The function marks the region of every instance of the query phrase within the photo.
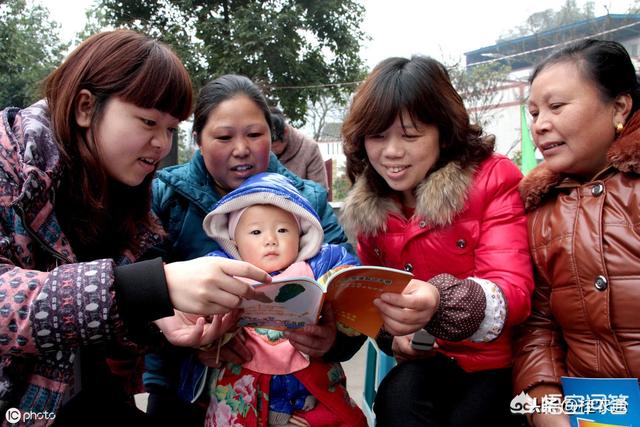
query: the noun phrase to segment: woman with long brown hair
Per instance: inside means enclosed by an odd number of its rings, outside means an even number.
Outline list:
[[[402,295],[384,294],[375,303],[385,321],[378,340],[380,347],[401,362],[382,380],[373,407],[380,426],[433,426],[508,425],[519,422],[510,416],[511,384],[511,328],[529,315],[532,276],[527,248],[526,221],[517,189],[521,174],[510,160],[493,152],[493,136],[484,136],[480,127],[471,124],[460,95],[456,92],[443,65],[431,58],[418,56],[410,59],[390,58],[377,65],[357,92],[343,127],[347,172],[354,185],[346,200],[342,217],[345,228],[357,237],[358,253],[364,265],[379,265],[412,271],[415,277]],[[423,344],[436,337],[431,350],[411,345],[415,333]]]
[[[96,34],[80,44],[45,81],[45,99],[23,109],[8,108],[3,111],[0,129],[0,297],[3,302],[0,317],[0,348],[2,360],[0,400],[3,409],[16,408],[23,413],[40,413],[39,423],[110,425],[141,421],[126,388],[134,379],[126,368],[138,344],[161,343],[160,334],[153,334],[152,321],[157,321],[167,339],[175,344],[197,346],[211,342],[217,334],[221,320],[205,325],[204,319],[185,315],[181,312],[209,315],[228,312],[238,304],[241,296],[251,296],[250,288],[232,276],[244,276],[263,281],[269,278],[264,272],[243,262],[220,262],[210,257],[163,265],[161,258],[136,263],[143,253],[163,237],[162,229],[150,210],[151,180],[159,161],[169,152],[173,133],[181,120],[189,117],[193,90],[185,67],[168,47],[141,34],[126,29]]]

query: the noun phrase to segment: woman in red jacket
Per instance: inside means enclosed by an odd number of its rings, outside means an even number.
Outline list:
[[[511,425],[521,422],[510,415],[512,350],[510,329],[528,316],[533,285],[528,250],[524,210],[516,188],[522,176],[510,159],[493,153],[494,137],[483,135],[480,127],[471,124],[461,98],[455,90],[443,65],[428,57],[388,58],[379,64],[358,90],[343,128],[348,174],[354,185],[346,201],[342,218],[347,229],[357,236],[359,256],[364,264],[382,265],[412,271],[415,277],[402,295],[384,294],[376,304],[386,322],[378,340],[381,349],[393,354],[400,363],[386,377],[379,388],[374,407],[379,426],[426,426]],[[433,350],[416,350],[410,345],[414,333],[422,330],[436,338]]]

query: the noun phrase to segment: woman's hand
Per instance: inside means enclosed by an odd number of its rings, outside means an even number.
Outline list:
[[[211,322],[206,322],[205,318],[197,315],[189,314],[174,310],[174,316],[167,317],[159,319],[154,322],[161,330],[166,339],[172,344],[178,346],[200,348],[198,347],[210,345],[235,325],[239,317],[240,311],[236,310],[230,313],[223,315],[214,315]]]
[[[175,308],[184,312],[208,315],[226,313],[237,307],[240,303],[242,298],[252,298],[255,292],[251,286],[236,277],[246,278],[259,282],[271,283],[271,277],[264,271],[246,262],[216,257],[202,257],[187,261],[170,263],[165,265],[165,275],[171,301]]]
[[[337,331],[335,316],[331,306],[332,305],[327,303],[323,306],[322,315],[318,324],[314,325],[308,325],[303,328],[298,330],[286,331],[285,334],[294,348],[312,357],[321,357],[329,351],[335,342]]]
[[[401,336],[411,334],[423,328],[431,319],[439,304],[439,293],[437,289],[428,282],[412,279],[401,294],[387,293],[383,293],[380,298],[374,300],[374,304],[379,310],[382,316],[384,323],[384,329],[393,336]]]
[[[392,347],[393,354],[397,362],[400,363],[409,360],[425,358],[431,357],[435,354],[435,350],[417,350],[412,347],[411,342],[414,334],[411,335],[397,336],[393,338]],[[434,349],[437,348],[437,343],[434,343]]]

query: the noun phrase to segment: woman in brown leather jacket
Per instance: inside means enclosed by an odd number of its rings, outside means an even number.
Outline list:
[[[517,341],[514,374],[515,393],[526,391],[532,398],[561,393],[560,376],[593,377],[640,377],[640,220],[640,112],[640,92],[634,67],[626,50],[619,43],[592,39],[579,42],[552,55],[536,68],[530,79],[529,111],[532,117],[532,134],[537,147],[543,153],[544,161],[523,180],[520,188],[528,215],[530,247],[536,275],[536,283],[531,316],[525,324]],[[536,426],[569,426],[568,416],[537,413],[529,420]]]

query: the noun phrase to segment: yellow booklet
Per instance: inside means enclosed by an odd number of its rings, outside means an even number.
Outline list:
[[[326,280],[322,280],[327,274],[318,281],[305,277],[298,277],[275,280],[269,284],[261,283],[254,285],[258,293],[255,299],[244,300],[241,306],[244,312],[239,322],[240,326],[260,327],[279,330],[294,329],[317,323],[324,300],[330,301],[336,316],[336,320],[343,325],[373,338],[377,335],[383,323],[380,313],[372,302],[384,292],[401,293],[413,276],[410,272],[385,267],[373,266],[346,266],[335,268]]]

